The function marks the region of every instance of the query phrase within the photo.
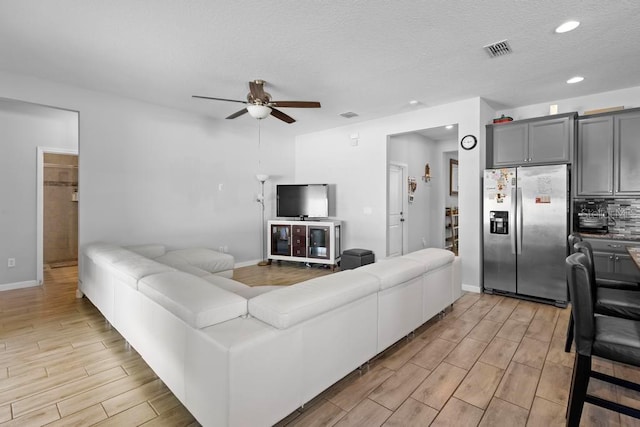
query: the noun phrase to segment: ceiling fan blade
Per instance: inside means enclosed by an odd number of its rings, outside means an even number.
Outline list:
[[[245,108],[243,109],[238,111],[234,113],[227,117],[225,118],[228,119],[233,119],[242,115],[248,112],[249,111]]]
[[[271,101],[270,104],[277,107],[305,108],[320,108],[321,106],[320,102],[302,101]]]
[[[211,97],[204,96],[192,95],[193,98],[198,98],[212,100],[224,101],[241,103],[246,104],[246,101],[237,100],[221,98]]]
[[[265,95],[264,89],[263,84],[264,86],[264,81],[260,80],[254,80],[256,81],[251,81],[249,82],[250,92],[254,100],[264,100],[266,96]]]
[[[295,119],[294,119],[286,114],[274,108],[272,108],[271,115],[285,122],[290,124],[295,122]]]

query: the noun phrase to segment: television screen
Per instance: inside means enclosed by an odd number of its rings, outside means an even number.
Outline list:
[[[297,184],[295,185],[278,185],[276,189],[277,207],[277,217],[298,217],[325,218],[329,216],[329,188],[328,184]]]

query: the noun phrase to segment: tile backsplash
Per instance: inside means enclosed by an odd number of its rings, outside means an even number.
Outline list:
[[[609,233],[616,234],[625,234],[629,235],[640,236],[640,199],[606,199],[608,209],[609,221]]]

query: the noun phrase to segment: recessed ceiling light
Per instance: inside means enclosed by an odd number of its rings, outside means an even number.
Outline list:
[[[419,105],[419,101],[417,100],[412,100],[408,102],[410,103],[409,104],[413,106],[417,105],[418,103]]]
[[[572,84],[580,82],[584,80],[584,77],[580,76],[576,76],[567,80],[568,85],[569,84]]]
[[[556,28],[555,31],[557,33],[563,33],[571,31],[577,28],[580,24],[580,22],[576,21],[567,21]]]
[[[452,129],[453,127],[453,125],[448,125],[444,127],[447,129]]]

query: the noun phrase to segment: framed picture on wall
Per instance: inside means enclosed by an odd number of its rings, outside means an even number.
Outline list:
[[[450,177],[449,181],[450,185],[450,195],[458,195],[458,160],[454,159],[450,159]]]

